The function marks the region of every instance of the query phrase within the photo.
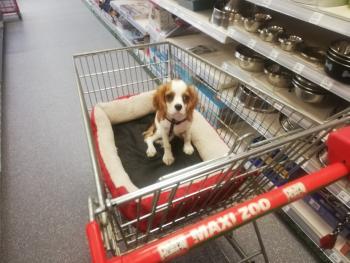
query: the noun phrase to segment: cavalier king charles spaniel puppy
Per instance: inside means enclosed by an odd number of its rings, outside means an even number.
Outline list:
[[[148,157],[152,157],[156,155],[157,152],[153,143],[161,138],[164,149],[163,162],[167,165],[171,165],[174,161],[174,157],[172,153],[170,142],[174,136],[182,137],[184,140],[183,152],[190,155],[195,151],[191,143],[191,130],[190,132],[193,116],[193,112],[196,106],[198,99],[197,94],[193,86],[188,86],[183,80],[172,80],[159,86],[153,98],[153,104],[156,110],[156,114],[154,122],[144,133],[144,140],[147,145],[147,149],[146,153]]]

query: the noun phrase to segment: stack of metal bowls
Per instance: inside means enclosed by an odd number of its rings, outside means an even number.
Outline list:
[[[238,12],[235,1],[228,1],[227,3],[224,1],[217,1],[214,7],[212,15],[210,19],[210,22],[216,25],[221,27],[226,28],[241,20],[241,16]]]
[[[299,75],[295,75],[292,81],[292,82],[296,96],[304,102],[309,103],[314,103],[312,104],[323,102],[327,96],[328,92],[324,89],[316,84],[304,78]]]
[[[272,19],[271,15],[262,13],[257,13],[252,17],[247,17],[243,19],[243,24],[246,31],[256,33],[254,32],[258,32],[258,29],[265,25],[266,23]]]
[[[285,33],[283,34],[281,34],[278,38],[278,40],[280,44],[281,49],[289,52],[297,50],[303,42],[303,40],[301,37],[294,35],[289,35]]]
[[[268,82],[273,85],[279,88],[289,88],[292,80],[293,74],[292,72],[283,67],[276,63],[267,62],[265,66],[264,71],[267,77]]]
[[[265,57],[262,56],[251,49],[242,45],[238,45],[235,52],[235,57],[237,58],[239,66],[244,69],[251,72],[262,72],[264,68],[265,61]]]
[[[337,80],[346,84],[350,84],[350,41],[346,40],[341,40],[332,43],[329,48],[327,52],[326,60],[325,65],[325,70],[328,75]]]
[[[235,95],[238,99],[244,106],[245,107],[253,111],[264,113],[272,113],[276,112],[275,108],[268,103],[257,95],[246,86],[244,84],[240,83],[236,91]]]
[[[279,117],[279,121],[284,131],[288,132],[291,131],[295,130],[300,128],[300,126],[284,114],[280,113]]]
[[[267,27],[258,29],[259,35],[262,40],[268,42],[276,42],[280,34],[284,33],[284,28],[280,26],[276,25],[274,25]]]

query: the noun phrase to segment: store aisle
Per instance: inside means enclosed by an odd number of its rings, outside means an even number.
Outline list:
[[[3,91],[3,119],[2,156],[3,168],[1,182],[1,240],[0,261],[8,263],[23,262],[90,262],[84,227],[88,219],[87,202],[88,195],[94,192],[88,149],[83,129],[73,69],[72,54],[81,52],[121,46],[83,4],[80,0],[45,0],[25,1],[19,1],[23,16],[23,21],[7,23],[5,35],[5,87]],[[273,262],[301,262],[317,262],[296,238],[273,215],[260,220],[262,232],[267,242],[267,250]],[[196,250],[176,262],[224,262],[224,258],[218,258],[218,248],[224,249],[231,260],[235,257],[225,241],[221,239]],[[248,225],[237,232],[241,242],[248,247],[255,247]]]
[[[19,1],[24,20],[7,23],[5,35],[5,88],[3,92],[3,147],[2,206],[2,245],[0,261],[8,263],[13,262],[89,262],[84,226],[88,219],[87,198],[94,190],[85,135],[83,129],[74,73],[72,57],[73,53],[116,47],[120,45],[79,0],[37,0],[33,1]]]

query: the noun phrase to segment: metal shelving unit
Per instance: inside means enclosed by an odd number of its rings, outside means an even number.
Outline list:
[[[296,54],[280,49],[278,45],[265,42],[256,35],[245,31],[244,29],[239,26],[231,27],[228,31],[228,35],[238,42],[239,42],[247,46],[266,57],[274,61],[300,75],[319,85],[325,89],[350,102],[350,90],[349,86],[333,79],[327,76],[323,69],[323,66],[316,65],[305,60]]]
[[[131,41],[125,37],[125,35],[120,28],[119,29],[113,21],[113,20],[111,16],[107,14],[104,10],[100,9],[99,7],[94,0],[84,0],[85,3],[95,15],[106,27],[111,33],[126,45],[128,45],[128,46],[132,45]]]
[[[318,246],[320,238],[325,235],[332,231],[331,227],[324,222],[322,220],[312,209],[305,204],[303,200],[298,201],[290,204],[282,208],[285,213],[316,246]],[[321,250],[324,255],[332,262],[337,263],[341,263],[348,262],[348,259],[343,256],[339,251],[342,246],[346,241],[342,238],[338,237],[338,239],[334,249],[330,250]]]
[[[121,8],[120,7],[120,3],[119,3],[116,1],[111,1],[110,3],[111,7],[124,17],[129,23],[135,27],[138,31],[144,35],[148,35],[148,29],[147,31],[148,22],[148,18],[134,18],[132,17],[128,14]]]
[[[259,37],[254,34],[247,32],[238,25],[230,28],[226,30],[212,24],[209,20],[211,15],[211,11],[194,12],[179,5],[173,0],[150,0],[170,12],[176,15],[201,31],[222,43],[228,43],[230,38],[251,48],[268,58],[274,61],[317,84],[350,102],[350,88],[344,84],[328,77],[324,71],[322,66],[318,66],[305,60],[296,54],[284,51],[276,45],[262,41]],[[260,3],[267,2],[283,2],[279,0],[261,0]],[[345,30],[346,23],[349,28],[349,22],[347,21],[342,24]],[[310,12],[311,11],[302,7],[302,10]],[[292,2],[291,2],[295,6],[300,7]],[[312,18],[309,22],[313,22]],[[288,1],[282,1],[284,2],[289,3]]]
[[[259,133],[263,136],[267,138],[271,138],[285,134],[279,122],[278,118],[279,114],[277,113],[273,113],[267,114],[254,111],[247,108],[235,97],[235,89],[226,89],[219,93],[218,98],[220,100],[229,108],[235,111],[236,114],[240,117],[252,127]]]
[[[196,46],[195,38],[202,40],[197,42],[203,43],[205,42],[209,46],[213,46],[219,50],[211,55],[203,55],[202,58],[225,70],[225,71],[238,80],[254,88],[271,97],[280,103],[273,103],[273,106],[289,117],[293,111],[300,113],[303,117],[297,116],[297,114],[291,115],[292,119],[304,128],[308,129],[311,125],[316,123],[321,124],[329,117],[333,110],[333,106],[323,106],[321,107],[306,103],[296,99],[295,94],[284,88],[277,88],[266,81],[266,76],[262,73],[252,73],[244,70],[239,67],[234,59],[226,59],[232,56],[234,48],[228,48],[224,45],[217,44],[217,45],[212,44],[213,40],[208,37],[206,38],[196,35],[191,36],[179,37],[167,39],[171,42],[185,48]],[[200,69],[197,65],[196,61],[185,61],[189,65],[194,64],[193,69],[196,65],[197,70],[196,74],[202,79],[217,86],[215,83],[220,80],[215,80],[212,72],[208,71],[206,68]]]
[[[277,88],[267,82],[263,73],[258,73],[258,74],[245,71],[239,67],[233,59],[232,61],[223,63],[223,68],[229,73],[233,76],[237,77],[243,82],[255,88],[268,95],[276,100],[281,103],[274,103],[273,105],[276,109],[280,111],[286,115],[290,115],[291,110],[298,112],[310,120],[304,119],[300,122],[300,118],[296,117],[291,119],[297,122],[304,128],[308,128],[311,125],[315,123],[321,124],[323,122],[328,118],[334,107],[330,106],[318,107],[314,105],[305,103],[299,100],[296,100],[295,94],[291,92],[285,88]]]
[[[275,11],[289,16],[318,26],[340,34],[345,36],[350,37],[350,32],[349,28],[350,16],[348,21],[344,16],[343,18],[332,15],[327,14],[327,9],[332,10],[332,8],[328,8],[316,9],[311,6],[298,4],[290,0],[246,0],[252,3],[257,5],[262,6]],[[346,10],[347,6],[341,7]],[[337,7],[338,12],[341,10]]]
[[[194,12],[179,5],[176,1],[172,0],[152,0],[150,1],[160,6],[169,12],[174,14],[202,32],[210,36],[215,39],[221,43],[228,43],[232,41],[228,35],[226,30],[216,26],[209,22],[210,15],[212,11],[208,10],[198,12]]]

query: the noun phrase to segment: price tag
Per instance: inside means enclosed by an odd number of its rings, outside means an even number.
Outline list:
[[[256,43],[257,41],[253,39],[250,39],[247,45],[249,48],[253,49],[256,45]]]
[[[309,203],[315,210],[319,211],[321,207],[315,200],[311,199],[310,198]]]
[[[236,29],[232,28],[229,29],[229,34],[232,38],[236,38],[238,33]]]
[[[261,3],[261,5],[265,7],[269,7],[271,4],[272,0],[262,0]]]
[[[323,14],[317,12],[313,12],[308,21],[313,24],[318,25],[323,16]]]
[[[276,60],[280,53],[278,53],[280,52],[274,49],[270,52],[269,57],[270,59],[275,60]]]
[[[333,80],[329,79],[331,78],[325,77],[324,77],[321,82],[321,86],[328,90],[330,90],[332,87],[334,83]]]
[[[342,201],[347,204],[348,203],[350,202],[350,195],[348,193],[343,190],[341,190],[337,195],[338,198]]]
[[[297,73],[298,74],[300,74],[303,70],[305,66],[304,65],[300,63],[296,63],[293,67],[293,71]]]
[[[256,88],[257,88],[257,83],[255,81],[251,80],[250,79],[249,84],[250,86]]]
[[[333,252],[329,255],[329,257],[332,261],[337,263],[341,263],[342,261],[341,257],[337,254],[338,253]]]

